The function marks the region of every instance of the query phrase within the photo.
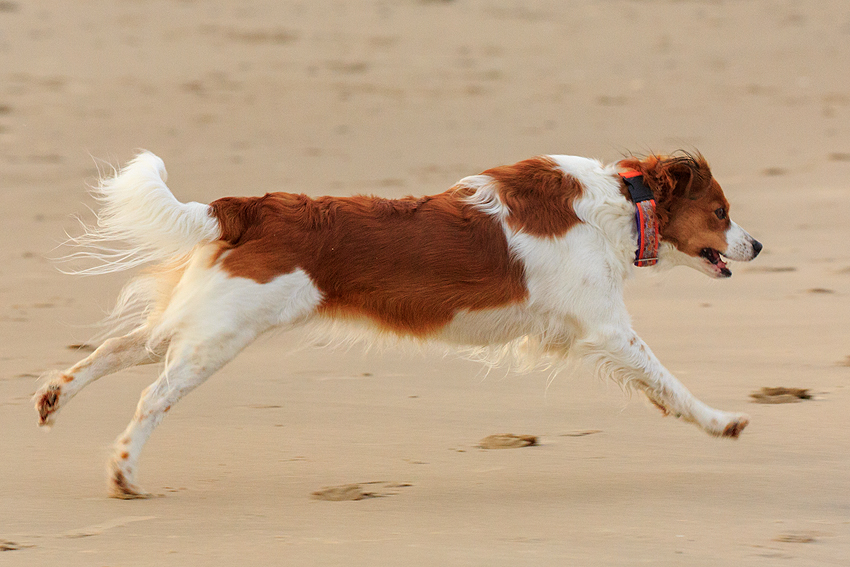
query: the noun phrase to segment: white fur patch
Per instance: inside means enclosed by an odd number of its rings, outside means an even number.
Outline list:
[[[727,249],[722,252],[725,257],[731,260],[740,261],[748,261],[753,259],[757,253],[754,247],[755,239],[732,220],[731,225],[726,234]]]
[[[142,152],[111,178],[101,180],[98,186],[91,189],[91,193],[100,205],[96,224],[88,226],[83,225],[84,231],[82,235],[70,238],[69,243],[84,249],[67,256],[61,260],[92,260],[95,264],[87,268],[67,271],[76,274],[102,274],[126,270],[146,263],[167,261],[187,254],[199,244],[217,240],[220,235],[220,227],[209,206],[198,202],[180,203],[166,185],[167,174],[163,161],[151,152]]]

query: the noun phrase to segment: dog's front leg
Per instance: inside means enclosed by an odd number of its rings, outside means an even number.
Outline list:
[[[598,374],[616,381],[627,387],[634,387],[644,392],[651,401],[665,413],[696,424],[711,435],[736,438],[749,423],[749,418],[746,414],[721,411],[708,406],[692,395],[660,362],[637,334],[630,328],[607,333],[600,333],[577,342],[575,346],[584,359],[591,363]]]

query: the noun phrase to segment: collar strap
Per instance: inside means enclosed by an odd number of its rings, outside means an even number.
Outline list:
[[[650,188],[644,183],[642,175],[638,171],[628,170],[619,174],[624,182],[635,205],[635,218],[638,236],[638,244],[636,252],[634,265],[639,267],[655,265],[658,261],[658,251],[660,236],[656,211],[656,202]]]

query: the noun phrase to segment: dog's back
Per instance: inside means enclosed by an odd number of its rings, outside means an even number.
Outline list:
[[[522,266],[509,252],[506,237],[499,224],[467,202],[468,191],[451,190],[436,196],[393,200],[362,196],[347,198],[322,197],[315,200],[303,195],[276,193],[257,198],[223,198],[210,204],[222,228],[220,265],[229,275],[265,283],[302,268],[324,297],[317,311],[322,315],[365,318],[387,330],[424,337],[442,328],[460,311],[500,307],[526,298]]]

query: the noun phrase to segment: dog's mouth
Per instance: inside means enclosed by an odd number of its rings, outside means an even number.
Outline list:
[[[731,276],[732,274],[723,260],[720,252],[712,248],[703,248],[700,253],[700,257],[710,264],[712,270],[715,274],[716,277],[726,278]]]

